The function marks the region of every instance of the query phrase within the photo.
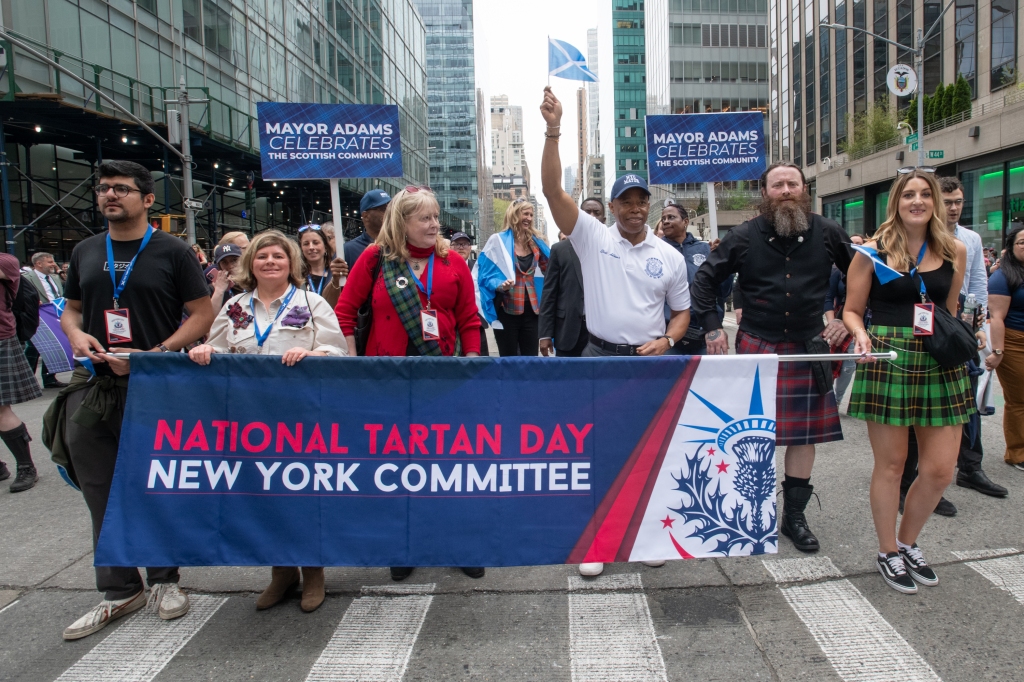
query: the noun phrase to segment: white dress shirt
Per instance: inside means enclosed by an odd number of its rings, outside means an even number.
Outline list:
[[[213,323],[207,343],[218,353],[280,355],[293,348],[299,347],[313,351],[323,352],[330,356],[348,356],[346,343],[342,335],[337,317],[333,309],[321,296],[303,289],[297,289],[284,312],[273,321],[289,291],[271,302],[269,311],[258,297],[258,291],[238,294],[227,301]],[[262,348],[257,344],[253,313],[262,331],[272,325],[271,330]]]
[[[972,230],[962,227],[958,223],[955,227],[955,237],[966,246],[966,265],[961,293],[963,295],[974,294],[978,304],[982,309],[987,308],[988,291],[987,287],[988,279],[984,263],[983,246],[980,235]]]
[[[579,217],[569,238],[580,260],[584,286],[587,327],[591,334],[607,342],[617,344],[641,345],[656,339],[666,333],[665,304],[673,311],[688,311],[691,307],[685,260],[677,250],[659,238],[647,226],[645,239],[635,246],[621,236],[616,226],[609,227],[580,210]]]
[[[59,295],[56,285],[51,278],[51,275],[42,272],[33,268],[32,270],[41,282],[42,284],[42,288],[46,294],[49,302],[53,301],[60,296]]]

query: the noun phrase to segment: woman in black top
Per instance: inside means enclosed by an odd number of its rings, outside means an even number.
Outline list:
[[[891,189],[887,217],[871,242],[859,248],[847,274],[847,296],[842,321],[855,335],[857,353],[895,350],[899,355],[895,361],[860,361],[849,409],[850,416],[866,419],[875,461],[870,490],[871,507],[879,542],[878,569],[890,586],[904,593],[916,593],[918,584],[935,585],[939,579],[928,566],[915,540],[954,476],[962,424],[968,421],[973,402],[965,367],[944,370],[924,348],[923,337],[914,333],[915,313],[922,302],[921,281],[931,301],[955,314],[966,265],[966,248],[945,227],[942,212],[935,209],[942,194],[932,174],[916,171],[900,176]],[[906,459],[909,427],[914,426],[920,448],[919,475],[907,494],[903,519],[896,534],[900,479]],[[864,309],[872,309],[871,332],[863,328]]]

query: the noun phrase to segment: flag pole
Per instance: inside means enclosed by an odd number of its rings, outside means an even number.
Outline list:
[[[550,40],[550,34],[547,37],[549,56],[549,63],[547,81],[547,86],[550,87],[550,79],[551,75],[550,71],[550,49],[551,45]]]

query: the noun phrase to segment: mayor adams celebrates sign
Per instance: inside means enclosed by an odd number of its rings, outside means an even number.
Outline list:
[[[399,114],[397,105],[359,105],[262,102],[257,104],[262,178],[267,180],[342,178],[399,177],[403,176],[399,124]]]
[[[646,116],[646,125],[649,178],[651,184],[672,184],[756,180],[766,168],[764,115],[757,111],[750,112],[664,115]]]
[[[575,359],[307,358],[293,368],[272,357],[216,356],[207,368],[171,354],[139,354],[134,357],[113,486],[95,556],[95,565],[505,566],[739,556],[777,552],[774,463],[776,356]]]

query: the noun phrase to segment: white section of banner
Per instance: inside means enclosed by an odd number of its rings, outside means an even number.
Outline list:
[[[773,355],[750,356],[702,356],[660,470],[630,556],[630,561],[685,558],[676,545],[693,557],[741,556],[777,552],[775,497],[776,476],[774,450],[778,357]]]

